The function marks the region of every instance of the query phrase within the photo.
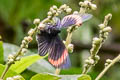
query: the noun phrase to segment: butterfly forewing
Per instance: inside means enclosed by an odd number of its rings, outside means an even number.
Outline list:
[[[84,15],[78,14],[71,14],[73,15],[68,15],[64,17],[61,21],[61,23],[60,28],[64,27],[68,27],[74,25],[80,26],[82,23],[90,19],[92,16],[91,14],[82,14]]]

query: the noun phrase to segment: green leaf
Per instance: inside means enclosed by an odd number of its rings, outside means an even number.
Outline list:
[[[3,43],[4,42],[0,41],[0,63],[3,64],[4,63],[4,59],[3,50]]]
[[[78,76],[78,80],[91,80],[91,77],[88,75],[83,74],[83,76],[82,74],[79,78]]]
[[[57,76],[53,74],[47,74],[43,73],[45,74],[39,73],[41,74],[37,74],[33,76],[30,80],[91,80],[91,77],[88,75],[59,75]]]
[[[37,54],[29,56],[26,57],[23,57],[20,61],[16,61],[15,64],[12,65],[10,69],[16,71],[14,72],[21,73],[22,72],[27,68],[38,60],[43,58],[45,57],[41,57]],[[36,67],[37,67],[37,66],[36,65]]]
[[[4,53],[4,58],[6,61],[9,54],[14,54],[18,51],[20,47],[17,46],[13,44],[7,43],[3,43]],[[35,54],[35,53],[28,50],[27,51],[25,55],[26,56],[30,55]]]
[[[38,74],[32,77],[30,80],[59,80],[60,78],[60,77],[53,75],[49,74],[45,74],[39,73],[41,74]]]
[[[30,66],[28,69],[34,72],[39,73],[45,73],[43,72],[54,73],[55,72],[55,68],[47,61],[43,59],[40,59],[40,60]]]
[[[22,77],[21,80],[25,80],[23,77],[12,70],[9,69],[5,76],[3,80],[6,80],[6,78],[11,77],[18,75]],[[1,64],[0,65],[0,76],[1,76],[5,68],[5,66]]]

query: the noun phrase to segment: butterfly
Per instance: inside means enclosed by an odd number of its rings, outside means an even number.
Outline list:
[[[70,60],[69,57],[68,52],[64,44],[58,34],[61,32],[61,28],[69,28],[67,27],[75,25],[77,26],[81,26],[82,23],[90,19],[93,16],[90,14],[82,14],[84,15],[76,14],[70,14],[72,15],[68,15],[62,18],[64,19],[60,20],[59,18],[55,17],[53,19],[54,23],[55,22],[54,24],[50,23],[46,23],[45,29],[44,30],[40,30],[40,33],[37,34],[36,38],[38,45],[38,52],[40,56],[45,56],[48,52],[48,60],[54,67],[63,69],[68,68],[71,66]]]

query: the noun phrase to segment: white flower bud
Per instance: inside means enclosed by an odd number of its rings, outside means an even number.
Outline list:
[[[20,57],[18,57],[17,56],[16,61],[20,61]]]
[[[55,16],[58,16],[59,15],[57,11],[55,14]]]
[[[78,14],[79,12],[78,11],[74,11],[73,14]]]
[[[53,11],[54,10],[52,6],[50,9],[50,11]]]
[[[55,5],[53,5],[53,9],[57,9],[57,6]]]
[[[68,6],[65,4],[61,6],[60,5],[60,9],[64,9]]]
[[[54,10],[50,11],[54,14],[56,13],[56,10]]]
[[[91,2],[86,0],[85,2],[84,0],[84,5],[87,6],[88,6],[89,3],[91,6]]]
[[[99,29],[104,29],[105,27],[105,25],[103,24],[99,24],[101,25],[97,25],[101,28]]]
[[[112,28],[111,27],[107,27],[102,30],[105,32],[111,32],[112,30]]]
[[[92,64],[94,64],[94,60],[93,59],[89,59],[89,63]]]
[[[108,63],[105,63],[105,67],[109,65]]]
[[[79,2],[79,4],[80,6],[84,4],[83,2]]]
[[[26,53],[27,51],[26,47],[25,49],[24,47],[21,52],[22,53]]]
[[[45,24],[41,23],[40,25],[39,23],[38,29],[43,30],[44,30],[45,26]]]
[[[31,29],[28,31],[28,35],[32,35],[34,33],[34,29]]]
[[[92,10],[96,10],[97,8],[98,7],[94,4],[91,4],[91,8]]]
[[[40,23],[40,19],[35,19],[33,22],[33,24],[39,24]]]
[[[112,14],[110,13],[106,16],[104,17],[108,19],[111,20],[112,16]]]
[[[90,65],[94,64],[94,60],[92,59],[88,59],[84,61],[86,62],[85,63]]]
[[[69,44],[68,46],[68,50],[71,54],[73,52],[74,46],[73,44]]]
[[[109,33],[107,31],[106,33],[105,31],[104,36],[107,37]]]
[[[64,39],[63,41],[64,45],[66,42]]]
[[[33,39],[31,36],[28,36],[28,40],[30,43]]]
[[[94,39],[93,37],[93,43],[96,44],[100,42],[101,40],[99,38],[95,37]]]
[[[95,55],[95,58],[97,61],[101,59],[100,58],[98,55]]]
[[[12,63],[15,61],[12,59],[8,59],[9,62]]]
[[[72,9],[71,8],[67,8],[66,11],[67,13],[71,13]]]
[[[48,13],[48,16],[51,16],[52,14],[52,12],[50,10]]]
[[[26,44],[26,41],[24,40],[22,40],[22,44]]]
[[[8,59],[13,59],[15,57],[11,54],[9,54]]]
[[[106,63],[111,63],[113,61],[109,59],[108,60],[107,58]]]
[[[24,44],[19,45],[22,47],[24,47]]]

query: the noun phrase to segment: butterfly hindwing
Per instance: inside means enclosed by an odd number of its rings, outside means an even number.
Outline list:
[[[58,68],[66,68],[70,67],[70,62],[68,53],[65,47],[65,46],[62,41],[61,41],[59,36],[56,36],[52,42],[52,45],[51,43],[50,47],[48,51],[49,54],[48,59],[50,63],[54,66]]]

